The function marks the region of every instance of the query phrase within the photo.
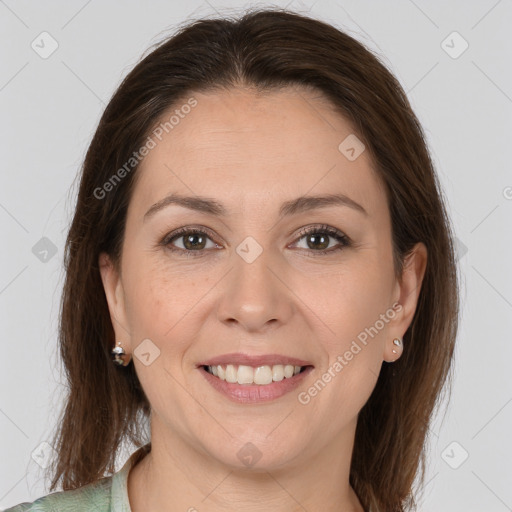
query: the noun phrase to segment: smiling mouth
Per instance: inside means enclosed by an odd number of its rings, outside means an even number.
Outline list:
[[[272,383],[290,379],[303,372],[312,365],[305,366],[283,365],[264,365],[255,367],[244,365],[224,364],[211,366],[205,365],[202,366],[203,370],[223,381],[230,383],[244,385],[268,385]]]

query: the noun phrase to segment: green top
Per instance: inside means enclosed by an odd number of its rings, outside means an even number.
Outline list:
[[[127,488],[128,474],[131,468],[149,452],[151,444],[147,443],[132,454],[121,469],[112,475],[76,489],[51,493],[32,502],[25,502],[7,509],[3,512],[131,512]]]
[[[32,502],[26,502],[4,510],[4,512],[131,512],[127,488],[128,472],[151,450],[151,442],[140,448],[130,456],[122,468],[111,476],[105,477],[100,480],[76,489],[51,493]]]

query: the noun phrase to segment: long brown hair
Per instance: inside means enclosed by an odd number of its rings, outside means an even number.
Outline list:
[[[425,469],[425,450],[429,423],[440,402],[441,391],[450,381],[458,318],[458,280],[449,218],[421,127],[398,81],[370,50],[341,30],[313,18],[278,9],[251,9],[236,19],[201,19],[188,23],[146,55],[124,79],[107,106],[89,148],[82,169],[76,208],[65,246],[65,281],[61,303],[59,343],[70,389],[53,444],[59,455],[52,469],[51,491],[61,482],[63,490],[80,487],[113,472],[120,445],[128,440],[138,446],[143,445],[141,423],[149,418],[150,406],[131,363],[127,368],[113,365],[110,354],[115,339],[98,266],[99,253],[107,252],[115,264],[119,265],[127,210],[137,174],[137,165],[125,167],[135,151],[142,146],[164,112],[193,93],[246,85],[262,90],[301,85],[321,91],[350,123],[368,150],[386,190],[392,225],[392,237],[396,276],[400,276],[404,259],[417,242],[424,242],[428,251],[428,261],[414,318],[404,337],[405,352],[395,364],[384,363],[374,391],[359,414],[349,480],[365,509],[392,511],[412,510],[417,506],[412,487],[416,478],[423,484]],[[123,165],[126,172],[106,191],[105,185]]]

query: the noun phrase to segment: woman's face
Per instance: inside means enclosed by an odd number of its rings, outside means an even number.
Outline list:
[[[425,254],[421,243],[410,259],[401,283],[396,279],[393,267],[390,218],[384,189],[372,168],[369,152],[360,146],[349,123],[331,109],[327,101],[306,90],[288,89],[259,96],[248,89],[192,95],[198,103],[192,108],[175,107],[161,119],[166,122],[176,109],[180,112],[172,127],[152,133],[155,144],[136,171],[139,175],[128,210],[120,275],[102,254],[102,276],[117,339],[132,356],[138,376],[151,405],[153,433],[188,444],[201,454],[233,467],[254,464],[267,468],[297,464],[344,445],[354,432],[357,416],[373,390],[383,361],[395,361],[393,338],[402,337],[412,319],[424,270]],[[203,365],[219,359],[232,384],[206,372]],[[294,377],[281,377],[286,363],[308,368]],[[261,383],[275,376],[273,384],[238,384],[258,374]],[[179,204],[166,199],[172,195],[192,198]],[[306,200],[318,196],[341,197],[336,201]],[[270,356],[263,360],[238,359],[244,356]],[[310,228],[318,234],[306,234]]]

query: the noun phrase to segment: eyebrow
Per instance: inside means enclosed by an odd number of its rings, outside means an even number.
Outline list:
[[[281,218],[294,215],[308,211],[319,209],[331,206],[342,206],[351,208],[367,216],[368,214],[364,207],[344,194],[325,194],[327,195],[307,196],[301,196],[295,199],[284,202],[281,206],[279,212],[279,217]],[[177,194],[171,194],[151,206],[144,216],[144,221],[155,215],[159,211],[171,205],[177,205],[185,208],[219,217],[225,217],[229,215],[228,210],[220,203],[212,198],[196,196],[185,196]]]

